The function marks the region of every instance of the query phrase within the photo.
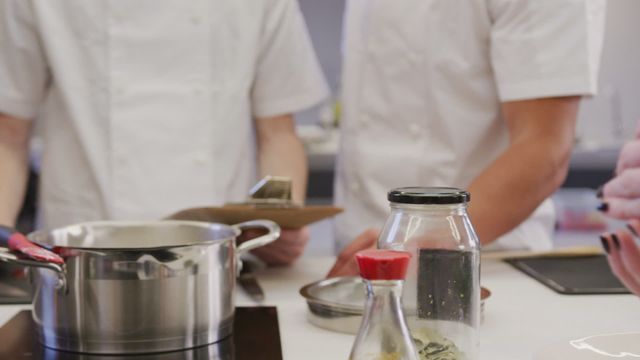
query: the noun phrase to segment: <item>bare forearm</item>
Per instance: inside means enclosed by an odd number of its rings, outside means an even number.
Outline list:
[[[472,194],[472,199],[469,210],[475,228],[483,245],[487,245],[516,227],[530,216],[540,204],[562,185],[567,175],[574,135],[579,99],[575,97],[526,101],[505,105],[504,110],[510,130],[511,140],[509,147],[487,168],[473,181],[469,188]]]
[[[0,224],[10,225],[14,225],[21,207],[25,193],[28,170],[28,141],[30,126],[23,120],[16,119],[0,114],[0,159],[1,169],[3,174],[0,178],[0,206]]]
[[[290,114],[268,118],[256,118],[260,174],[264,176],[269,175],[290,177],[292,181],[292,201],[303,205],[306,193],[307,177],[307,162],[303,144],[296,135],[294,119]],[[269,265],[288,265],[301,256],[309,239],[309,233],[307,227],[299,229],[283,229],[279,239],[267,245],[252,252]]]
[[[299,138],[297,137],[293,128],[293,119],[289,116],[285,116],[280,119],[271,119],[265,121],[283,121],[288,124],[285,127],[287,131],[278,131],[277,137],[272,135],[263,136],[259,136],[258,142],[259,150],[259,170],[261,176],[271,175],[276,176],[284,176],[292,178],[292,197],[294,202],[303,204],[306,196],[307,178],[307,170],[308,172],[306,153],[303,145]]]
[[[536,208],[560,186],[566,177],[568,166],[568,157],[554,154],[545,153],[544,144],[531,144],[523,143],[512,146],[472,183],[469,190],[473,194],[469,212],[479,237],[483,245],[487,245],[516,227],[530,216]]]

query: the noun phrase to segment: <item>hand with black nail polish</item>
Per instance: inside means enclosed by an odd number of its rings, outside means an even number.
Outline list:
[[[597,209],[611,217],[624,220],[640,219],[640,121],[636,133],[636,138],[624,146],[620,153],[613,178],[597,190],[597,197],[601,202]]]
[[[597,210],[605,213],[607,212],[609,208],[608,203],[604,202],[597,207]]]
[[[628,289],[640,297],[640,248],[637,244],[638,237],[637,234],[640,227],[640,222],[635,222],[628,225],[628,229],[620,230],[614,233],[601,235],[600,239],[607,256],[610,265],[613,272]]]
[[[638,246],[640,229],[640,121],[636,130],[636,138],[624,146],[619,156],[614,178],[599,188],[597,192],[597,197],[601,202],[597,209],[611,217],[628,221],[627,228],[618,230],[614,233],[601,235],[601,240],[603,248],[608,255],[609,262],[614,273],[631,291],[640,296],[640,247]]]

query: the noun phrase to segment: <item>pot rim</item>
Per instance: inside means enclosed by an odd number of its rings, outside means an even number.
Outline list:
[[[51,249],[56,248],[83,250],[104,250],[133,251],[175,248],[202,245],[211,245],[233,240],[242,232],[238,227],[219,223],[181,220],[124,221],[116,220],[98,221],[84,222],[50,230],[37,230],[27,236],[31,241],[43,247]],[[179,232],[190,232],[191,238],[184,236],[177,236]]]

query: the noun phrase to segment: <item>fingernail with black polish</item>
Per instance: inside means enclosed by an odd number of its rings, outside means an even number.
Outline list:
[[[636,238],[640,238],[640,236],[637,231],[631,224],[628,224],[626,225],[627,227],[630,231]]]
[[[603,212],[607,212],[609,209],[609,204],[605,202],[602,202],[597,208],[597,210]]]
[[[610,252],[610,248],[607,240],[604,236],[600,236],[600,239],[602,243],[602,245],[607,254],[611,253]]]
[[[603,186],[600,186],[597,190],[596,194],[597,198],[601,199],[603,196]]]
[[[617,250],[620,250],[620,244],[618,236],[616,234],[612,234],[611,236],[615,246]]]

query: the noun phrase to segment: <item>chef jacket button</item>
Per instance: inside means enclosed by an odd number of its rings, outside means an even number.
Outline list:
[[[204,90],[202,88],[198,87],[194,87],[193,90],[192,89],[194,95],[198,96],[202,96],[204,94]]]
[[[109,92],[109,86],[104,82],[100,80],[96,80],[92,82],[94,84],[96,91],[97,91],[104,94]]]
[[[190,18],[190,22],[194,25],[199,25],[201,22],[201,18],[198,16],[195,15]]]
[[[351,181],[350,185],[350,189],[354,192],[358,192],[360,190],[360,186],[358,182],[356,181]]]
[[[126,155],[120,152],[119,152],[114,155],[114,159],[117,165],[122,165],[126,163],[127,159]]]
[[[419,125],[415,123],[411,123],[409,126],[409,129],[411,133],[415,136],[421,135],[420,134],[420,130],[421,130]]]
[[[409,62],[413,65],[419,65],[421,61],[421,57],[418,55],[414,53],[409,53],[408,56]]]
[[[111,20],[112,24],[117,25],[122,24],[123,22],[123,17],[121,14],[117,13],[113,13],[111,16]]]
[[[196,154],[193,158],[194,162],[199,165],[205,165],[207,161],[207,157],[205,154],[199,153],[200,154]]]

